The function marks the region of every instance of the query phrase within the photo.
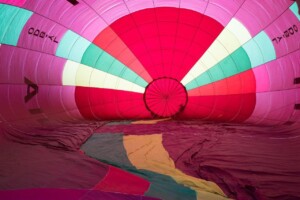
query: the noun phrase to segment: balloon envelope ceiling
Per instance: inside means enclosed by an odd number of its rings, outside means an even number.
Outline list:
[[[300,30],[299,1],[281,0],[60,0],[0,0],[0,161],[0,196],[9,199],[16,199],[21,196],[25,199],[162,199],[294,199],[299,198],[299,176],[300,74]],[[239,125],[244,123],[274,126]]]
[[[226,2],[221,0],[204,1],[200,0],[159,0],[97,1],[93,0],[75,1],[23,1],[1,0],[0,46],[0,66],[1,118],[5,121],[13,121],[25,119],[48,120],[55,118],[79,118],[105,120],[112,119],[134,119],[160,117],[175,117],[181,119],[201,119],[270,124],[299,121],[299,101],[300,97],[299,84],[300,71],[299,32],[299,16],[296,2],[284,0],[274,1],[247,1],[243,0]]]

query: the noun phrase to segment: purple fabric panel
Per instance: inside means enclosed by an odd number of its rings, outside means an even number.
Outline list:
[[[52,199],[59,200],[95,200],[97,199],[102,200],[100,199],[107,200],[158,200],[157,198],[147,197],[134,195],[130,195],[118,193],[112,193],[100,191],[92,190],[67,189],[50,189],[46,188],[44,189],[32,189],[24,190],[0,191],[0,196],[4,199],[22,199],[39,200],[43,199],[44,200],[54,200]]]
[[[243,2],[244,1],[236,1],[229,3],[225,0],[211,0],[213,1],[209,1],[209,3],[206,9],[205,14],[215,19],[219,22],[224,26],[226,26],[233,17],[237,11],[240,7]]]
[[[141,1],[137,0],[129,0],[125,2],[127,6],[130,11],[130,13],[134,13],[133,12],[149,8],[153,8],[154,7],[153,2],[152,0],[145,0]]]
[[[242,7],[237,13],[235,17],[243,23],[247,28],[251,34],[253,36],[254,36],[264,29],[267,26],[271,23],[284,11],[289,8],[289,6],[293,3],[292,1],[280,0],[276,1],[276,3],[273,1],[259,1],[261,0],[249,1],[249,0],[244,3]]]
[[[0,3],[8,4],[20,7],[24,4],[26,0],[0,0]]]
[[[19,41],[17,46],[47,53],[55,55],[56,49],[58,45],[59,42],[67,30],[67,29],[48,19],[36,14],[33,14],[24,27],[20,35]],[[34,33],[38,33],[39,32],[38,36],[35,36]]]
[[[46,1],[35,1],[29,0],[31,1],[27,1],[24,7],[48,18],[77,33],[83,37],[91,41],[105,28],[108,26],[97,14],[93,9],[83,2],[79,3],[78,5],[74,6],[67,1],[58,1],[54,0]]]
[[[290,89],[292,90],[275,91],[271,92],[257,93],[256,96],[256,104],[255,111],[254,109],[252,116],[245,122],[264,124],[264,125],[273,124],[281,124],[287,121],[289,121],[290,118],[293,114],[294,110],[294,106],[297,100],[296,97],[297,99],[296,93],[298,89]]]
[[[300,23],[298,19],[290,9],[289,9],[284,13],[273,23],[269,26],[268,27],[265,31],[270,38],[271,39],[277,39],[277,42],[273,40],[273,44],[275,48],[277,58],[287,54],[294,51],[299,50],[300,44],[299,36],[300,32]],[[293,27],[296,26],[298,31],[296,32]],[[285,31],[288,35],[286,36]],[[293,34],[290,33],[291,30]]]
[[[71,117],[75,119],[81,119],[83,118],[78,109],[75,100],[75,88],[77,87],[71,86],[63,86],[65,87],[61,87],[61,100],[65,109],[65,110],[70,116]]]
[[[299,183],[300,185],[300,160],[299,156],[300,150],[299,124],[290,126],[284,126],[266,127],[231,124],[188,121],[183,121],[176,124],[168,123],[164,126],[167,131],[163,136],[163,143],[170,156],[175,162],[177,168],[190,175],[212,181],[218,184],[229,197],[239,200],[274,199],[278,200],[287,199],[300,199]],[[154,127],[148,129],[154,129]]]

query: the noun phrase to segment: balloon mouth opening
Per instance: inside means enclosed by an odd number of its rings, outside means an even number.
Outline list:
[[[186,88],[181,82],[176,79],[168,77],[161,77],[163,78],[158,78],[149,83],[145,90],[144,95],[144,102],[147,110],[152,114],[153,118],[159,117],[158,118],[174,117],[183,112],[186,106],[188,101],[188,97]]]

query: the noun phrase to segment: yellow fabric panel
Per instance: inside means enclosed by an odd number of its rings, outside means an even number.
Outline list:
[[[185,174],[176,168],[174,163],[172,159],[170,158],[168,153],[163,146],[162,141],[162,134],[154,134],[152,135],[134,135],[124,136],[123,141],[128,157],[131,163],[138,169],[143,169],[151,171],[172,177],[177,183],[187,186],[196,191],[198,199],[203,199],[207,200],[214,199],[228,199],[221,189],[214,183],[209,181],[204,180],[189,176]]]
[[[140,120],[132,122],[130,123],[133,124],[157,124],[158,122],[170,120],[172,118],[162,118],[164,119],[160,119],[148,120]]]

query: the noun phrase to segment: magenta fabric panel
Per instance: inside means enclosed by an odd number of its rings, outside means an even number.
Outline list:
[[[67,1],[58,1],[54,0],[46,1],[42,1],[28,0],[24,6],[26,9],[34,11],[34,12],[46,17],[79,34],[83,37],[91,41],[95,38],[98,33],[102,31],[107,25],[96,13],[92,8],[83,2],[81,2],[75,6]]]
[[[0,3],[8,4],[20,7],[27,1],[25,0],[0,0]]]
[[[62,101],[61,92],[63,86],[41,86],[39,90],[39,93],[36,97],[39,107],[47,117],[47,118],[51,120],[62,119],[69,119],[70,117],[66,111],[66,110]]]
[[[64,108],[67,114],[72,118],[77,119],[81,119],[83,118],[79,111],[77,107],[76,102],[74,96],[75,98],[75,91],[76,87],[74,86],[64,86],[60,88],[61,100]]]
[[[238,10],[244,2],[244,0],[234,1],[229,4],[227,0],[210,0],[207,7],[205,11],[205,15],[209,16],[213,18],[219,22],[225,27],[234,16]]]
[[[17,46],[24,48],[51,54],[55,55],[56,50],[61,39],[67,30],[67,29],[59,25],[55,22],[46,18],[43,17],[37,14],[33,14],[24,27],[23,30],[20,35],[19,41]]]
[[[65,63],[64,59],[47,54],[42,53],[34,51],[29,51],[25,49],[6,45],[2,45],[0,50],[0,54],[3,55],[8,54],[7,56],[3,56],[0,62],[0,67],[1,71],[0,80],[1,83],[19,83],[24,84],[24,77],[35,83],[39,85],[61,85],[62,83],[61,77],[62,77],[63,68]],[[10,66],[9,68],[6,66]]]
[[[51,120],[69,120],[78,119],[82,118],[76,106],[74,96],[74,89],[68,92],[68,88],[63,86],[38,85],[38,93],[33,96],[26,101],[25,98],[29,94],[27,93],[28,87],[26,84],[12,84],[8,85],[4,84],[1,84],[0,91],[2,96],[1,101],[0,109],[2,114],[5,121],[14,122],[16,121],[21,123],[22,122],[28,125],[34,126],[35,125],[41,125],[43,122]],[[73,96],[69,96],[71,91],[73,94]]]
[[[256,93],[256,105],[254,110],[252,114],[246,122],[262,124],[267,125],[277,124],[281,124],[285,122],[290,120],[290,119],[294,114],[294,106],[297,101],[297,93],[299,93],[299,89],[293,89],[289,90],[277,91],[270,92]]]
[[[290,9],[289,9],[285,12],[269,26],[265,29],[265,31],[272,41],[275,49],[277,58],[278,58],[289,53],[294,51],[299,50],[300,44],[299,36],[300,28],[300,22],[298,19]]]
[[[281,58],[252,69],[255,75],[256,81],[256,92],[263,92],[270,91],[283,90],[295,88],[299,88],[300,85],[295,85],[293,81],[295,77],[300,77],[300,68],[299,70],[300,62],[300,50],[295,52],[287,55]]]
[[[9,98],[10,92],[9,92],[11,87],[12,88],[11,84],[0,84],[0,92],[1,96],[0,101],[0,108],[1,112],[0,113],[2,116],[2,120],[5,121],[13,121],[19,116],[15,116],[15,114],[13,111],[14,108],[24,110],[25,105],[23,103],[22,106],[16,105],[17,106],[12,105],[12,103]],[[26,87],[24,87],[24,90],[26,90]]]
[[[13,79],[11,79],[10,76],[10,66],[13,59],[12,60],[14,53],[15,49],[9,46],[5,45],[1,45],[0,48],[0,53],[1,57],[0,62],[0,83],[10,83],[15,80]],[[22,68],[22,63],[20,63],[20,68]]]
[[[236,17],[239,20],[245,25],[253,37],[257,34],[271,23],[279,16],[281,15],[283,11],[288,9],[289,7],[293,2],[293,1],[280,0],[276,1],[277,2],[273,1],[247,0],[249,1],[245,1],[241,9],[237,12]]]

